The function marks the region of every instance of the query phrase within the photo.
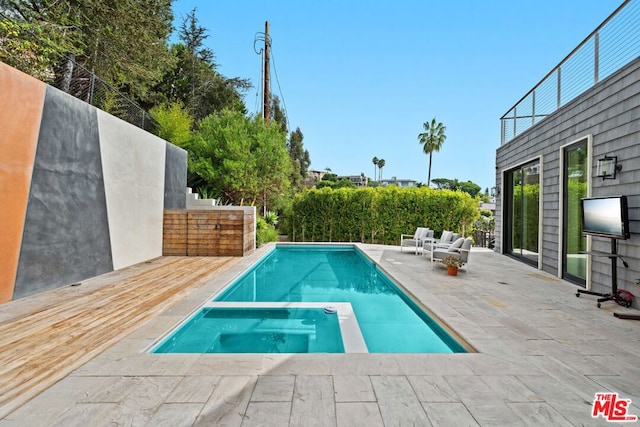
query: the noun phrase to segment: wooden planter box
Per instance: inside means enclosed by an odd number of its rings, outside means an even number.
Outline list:
[[[243,256],[252,253],[255,249],[255,207],[225,207],[199,210],[194,209],[184,210],[165,210],[163,224],[163,256]]]

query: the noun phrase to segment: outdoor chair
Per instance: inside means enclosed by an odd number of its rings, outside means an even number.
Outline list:
[[[441,235],[440,239],[429,238],[425,238],[423,244],[423,254],[426,252],[431,252],[436,249],[445,249],[451,246],[457,239],[461,237],[460,234],[445,230]]]
[[[425,227],[418,227],[413,235],[405,234],[401,234],[401,252],[404,247],[409,247],[414,249],[417,256],[418,252],[418,249],[422,250],[423,239],[429,234],[430,230],[432,236],[433,231]]]
[[[472,240],[470,237],[466,238],[460,237],[452,244],[447,248],[436,248],[431,251],[431,266],[433,270],[434,261],[440,261],[449,256],[453,256],[461,260],[466,268],[467,273],[469,270],[469,255],[472,244]]]

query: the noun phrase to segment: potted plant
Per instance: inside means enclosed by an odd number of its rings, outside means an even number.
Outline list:
[[[453,276],[457,275],[458,268],[462,267],[464,263],[461,259],[455,256],[451,255],[449,255],[442,259],[442,263],[447,266],[447,270],[448,274]]]

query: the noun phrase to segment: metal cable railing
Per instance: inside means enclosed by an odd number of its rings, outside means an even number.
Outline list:
[[[626,0],[595,30],[553,69],[535,86],[501,117],[501,144],[505,144],[584,92],[640,56],[640,0]]]
[[[65,72],[57,73],[52,85],[57,88],[102,110],[143,129],[152,132],[156,127],[156,122],[145,110],[93,73],[69,58],[65,63]]]

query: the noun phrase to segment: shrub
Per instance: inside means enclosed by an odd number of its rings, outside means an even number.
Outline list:
[[[395,186],[391,187],[364,188],[312,189],[297,195],[292,205],[291,213],[287,215],[286,229],[293,241],[368,242],[388,244],[397,244],[401,233],[413,233],[418,226],[426,226],[439,232],[446,229],[463,234],[470,232],[473,222],[479,215],[477,201],[467,193],[456,191],[431,189],[427,187],[417,188],[401,188]]]
[[[271,242],[277,241],[278,237],[278,233],[274,226],[268,223],[262,218],[258,218],[256,222],[256,243],[257,247],[259,247],[266,243]]]
[[[275,212],[271,211],[267,211],[265,214],[264,219],[266,223],[270,225],[275,226],[277,225],[279,220],[278,216]]]

